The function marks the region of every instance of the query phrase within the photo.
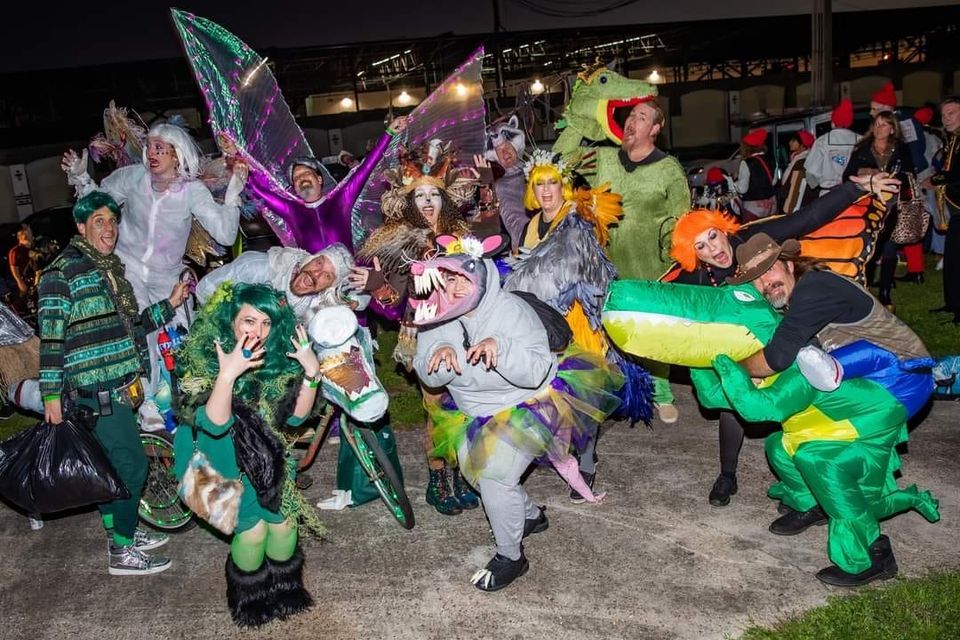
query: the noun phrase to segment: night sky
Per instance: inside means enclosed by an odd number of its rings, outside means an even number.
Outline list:
[[[431,37],[446,33],[485,33],[493,30],[493,0],[450,0],[444,3],[431,0],[386,1],[382,0],[315,0],[311,1],[270,0],[259,5],[249,1],[185,0],[178,7],[218,22],[255,48],[350,44],[367,41]],[[168,2],[135,1],[131,2],[79,2],[63,5],[33,1],[7,3],[0,18],[0,73],[177,57],[182,54],[169,16]],[[562,12],[587,10],[619,4],[618,0],[500,0],[502,24],[510,31],[627,24],[807,13],[813,0],[684,0],[669,2],[640,0],[628,6],[589,17],[565,18],[543,16],[527,8],[532,4]],[[834,11],[852,11],[956,4],[953,0],[833,0]]]

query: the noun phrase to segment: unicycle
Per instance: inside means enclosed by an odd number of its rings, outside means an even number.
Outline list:
[[[153,528],[165,531],[185,530],[195,525],[192,512],[182,503],[178,495],[179,480],[174,472],[174,454],[172,433],[164,431],[158,432],[141,432],[140,437],[148,462],[148,474],[139,505],[138,512],[141,519]]]

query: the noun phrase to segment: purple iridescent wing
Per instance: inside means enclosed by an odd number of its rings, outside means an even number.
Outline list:
[[[453,142],[461,164],[472,165],[472,155],[483,154],[485,138],[485,111],[481,73],[484,51],[481,47],[456,69],[409,115],[406,129],[389,140],[376,164],[370,171],[371,179],[367,180],[353,206],[351,218],[354,247],[360,247],[369,233],[383,224],[380,199],[388,185],[382,178],[384,171],[397,165],[397,151],[401,145],[412,147],[435,138]]]

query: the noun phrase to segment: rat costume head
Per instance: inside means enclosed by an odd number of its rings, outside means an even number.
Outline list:
[[[476,309],[487,290],[489,274],[496,275],[496,267],[493,262],[484,259],[484,255],[493,255],[504,246],[504,237],[494,236],[481,240],[471,237],[439,236],[436,242],[444,248],[444,253],[435,257],[413,263],[410,268],[415,294],[407,300],[414,310],[414,324],[420,326],[439,324],[459,317]]]
[[[517,115],[513,115],[506,121],[496,122],[486,129],[484,153],[484,157],[488,160],[497,162],[506,169],[518,165],[523,154],[525,146],[525,135],[519,124]]]
[[[432,141],[413,149],[401,148],[398,154],[399,166],[384,173],[385,178],[391,187],[383,194],[381,201],[383,214],[388,222],[402,222],[418,228],[429,228],[438,233],[451,233],[463,230],[463,217],[459,210],[472,199],[476,189],[476,180],[472,177],[462,175],[453,165],[454,158],[449,143],[444,144],[439,140]]]
[[[165,123],[152,125],[147,134],[147,143],[143,151],[143,161],[151,173],[162,174],[171,168],[175,169],[177,177],[188,179],[194,179],[199,175],[201,154],[197,145],[184,128],[175,124]]]

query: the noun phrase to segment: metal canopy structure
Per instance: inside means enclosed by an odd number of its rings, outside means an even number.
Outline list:
[[[492,86],[504,87],[554,75],[566,77],[597,59],[615,63],[620,73],[657,69],[666,82],[738,81],[767,75],[802,74],[810,72],[811,16],[805,15],[530,32],[497,32],[485,36],[442,34],[427,39],[386,41],[343,46],[263,50],[294,113],[303,114],[306,97],[338,91],[361,92],[404,86],[430,89],[482,42],[489,53],[484,62],[484,76]],[[98,129],[103,106],[109,101],[159,113],[176,108],[199,108],[203,105],[184,58],[5,75],[0,83],[0,147],[81,138]],[[833,14],[834,79],[840,79],[847,68],[882,65],[884,74],[895,76],[904,65],[955,65],[960,55],[955,44],[960,33],[960,6]]]

